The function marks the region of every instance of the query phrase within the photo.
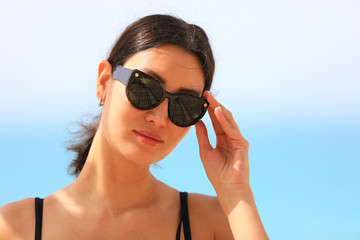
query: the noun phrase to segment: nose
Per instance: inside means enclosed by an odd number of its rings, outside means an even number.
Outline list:
[[[156,126],[163,127],[167,125],[169,120],[168,111],[169,98],[165,98],[158,106],[152,109],[146,111],[145,120],[151,122],[153,122]]]

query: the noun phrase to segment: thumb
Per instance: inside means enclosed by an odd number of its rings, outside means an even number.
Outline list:
[[[207,130],[205,124],[200,120],[199,122],[195,124],[196,129],[196,133],[199,147],[200,157],[202,158],[206,152],[207,152],[213,149],[209,141]]]

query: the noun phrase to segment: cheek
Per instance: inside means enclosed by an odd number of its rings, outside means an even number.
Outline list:
[[[114,84],[113,86],[109,88],[106,98],[104,106],[102,112],[101,122],[106,135],[110,138],[110,134],[114,137],[119,134],[126,129],[125,127],[131,123],[132,118],[136,117],[136,111],[135,110],[127,99],[124,88],[123,86],[119,84],[120,86]]]
[[[154,159],[156,159],[156,163],[157,162],[163,159],[169,155],[186,135],[188,132],[190,128],[181,128],[177,126],[173,125],[173,126],[167,128],[166,133],[167,131],[168,136],[166,145],[163,146],[161,150],[157,151],[158,152],[154,155]]]
[[[190,127],[184,128],[183,128],[173,125],[173,127],[170,131],[171,133],[170,137],[171,135],[170,143],[171,141],[171,148],[175,148],[180,141],[186,136],[190,129]]]
[[[106,112],[110,122],[113,122],[116,126],[116,122],[122,122],[130,118],[135,115],[138,111],[134,108],[128,100],[125,93],[125,88],[126,87],[121,84],[114,84],[111,89],[109,89],[107,98],[104,107],[104,109],[102,110]]]

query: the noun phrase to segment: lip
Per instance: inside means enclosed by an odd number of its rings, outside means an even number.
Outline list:
[[[134,132],[134,133],[139,140],[144,143],[151,146],[156,146],[162,143],[163,141],[163,140],[162,136],[155,132],[147,129],[137,129],[132,131]]]

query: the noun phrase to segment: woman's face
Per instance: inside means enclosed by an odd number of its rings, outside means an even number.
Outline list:
[[[106,97],[101,119],[101,129],[106,141],[111,148],[127,159],[138,164],[150,164],[155,163],[166,157],[170,153],[189,131],[190,127],[185,128],[177,126],[171,122],[168,116],[168,99],[165,99],[160,105],[153,109],[147,110],[140,110],[132,106],[126,97],[125,86],[121,83],[112,79],[107,83]],[[174,45],[165,45],[160,47],[149,49],[138,53],[129,58],[125,63],[124,67],[140,70],[150,75],[161,82],[167,91],[172,93],[191,92],[196,92],[200,97],[204,86],[204,75],[198,59],[193,55]]]

